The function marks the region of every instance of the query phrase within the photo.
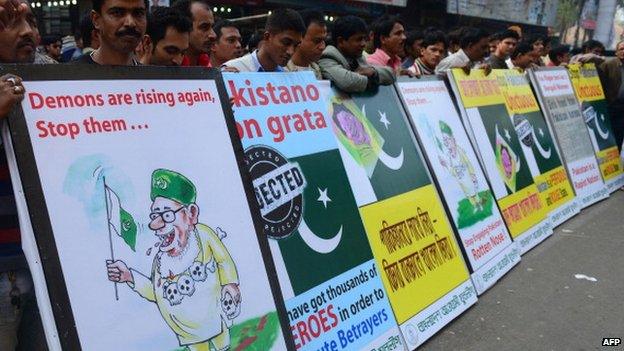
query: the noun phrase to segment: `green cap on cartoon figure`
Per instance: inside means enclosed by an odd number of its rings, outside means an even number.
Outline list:
[[[446,134],[451,135],[453,134],[451,129],[445,122],[441,121],[439,123],[441,132]]]
[[[196,188],[190,180],[181,174],[167,169],[157,169],[152,173],[151,192],[151,200],[153,201],[158,196],[174,200],[184,205],[189,205],[196,202]]]

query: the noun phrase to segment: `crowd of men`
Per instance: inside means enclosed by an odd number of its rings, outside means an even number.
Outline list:
[[[494,35],[480,28],[462,28],[446,33],[437,29],[409,30],[400,18],[386,15],[375,20],[370,26],[361,18],[354,16],[340,17],[328,24],[323,13],[311,10],[277,9],[268,16],[264,30],[256,33],[243,45],[240,30],[234,22],[216,18],[206,0],[178,0],[170,7],[155,7],[148,11],[143,0],[93,0],[93,10],[80,22],[80,34],[73,42],[59,36],[40,36],[35,18],[26,0],[0,0],[0,63],[24,63],[53,64],[66,60],[69,64],[188,66],[212,67],[230,72],[255,72],[312,71],[318,79],[327,79],[340,89],[349,93],[375,90],[380,85],[390,85],[401,75],[416,77],[431,75],[444,75],[451,68],[472,69],[514,69],[525,70],[532,67],[565,65],[576,62],[592,62],[598,65],[608,101],[612,109],[612,126],[621,146],[624,129],[624,88],[623,80],[624,42],[618,43],[615,58],[604,58],[605,47],[593,39],[584,44],[580,53],[571,57],[569,46],[551,45],[550,38],[524,34],[516,25]],[[19,325],[41,330],[41,325],[32,319],[37,315],[32,296],[32,284],[21,249],[17,216],[4,149],[0,151],[0,281],[0,350],[14,350],[19,341],[23,350],[46,349],[41,333],[18,340]],[[0,78],[0,122],[22,98],[25,92],[20,77],[5,75]],[[73,50],[64,50],[66,43]]]

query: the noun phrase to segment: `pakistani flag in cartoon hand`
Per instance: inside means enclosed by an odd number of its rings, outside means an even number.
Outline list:
[[[135,252],[136,245],[137,225],[130,213],[121,207],[119,196],[110,188],[105,185],[105,191],[107,215],[109,230],[113,233],[122,238],[127,245]]]
[[[378,135],[382,146],[376,151],[378,160],[369,176],[371,186],[378,200],[386,199],[426,185],[430,183],[423,160],[419,150],[415,146],[400,100],[392,86],[380,86],[376,93],[356,94],[349,96],[334,89],[336,96],[332,101],[330,108],[334,124],[342,122],[338,116],[346,110],[361,119],[366,118],[361,123],[371,130],[371,139]],[[348,149],[344,141],[346,139],[342,132],[343,129],[334,127],[334,131],[339,141]]]

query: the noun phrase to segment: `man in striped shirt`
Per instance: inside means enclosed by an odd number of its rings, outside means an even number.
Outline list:
[[[446,53],[447,43],[444,33],[438,30],[425,32],[424,38],[421,44],[420,55],[408,69],[417,76],[426,75],[435,75],[435,69],[444,57],[445,53]]]

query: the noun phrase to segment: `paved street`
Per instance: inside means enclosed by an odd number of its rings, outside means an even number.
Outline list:
[[[602,337],[624,337],[624,192],[618,190],[608,199],[592,206],[557,228],[551,237],[522,257],[522,261],[497,284],[480,298],[477,304],[441,331],[420,349],[430,351],[441,350],[624,350],[624,347],[602,347]],[[596,278],[597,282],[574,278],[577,273]]]

